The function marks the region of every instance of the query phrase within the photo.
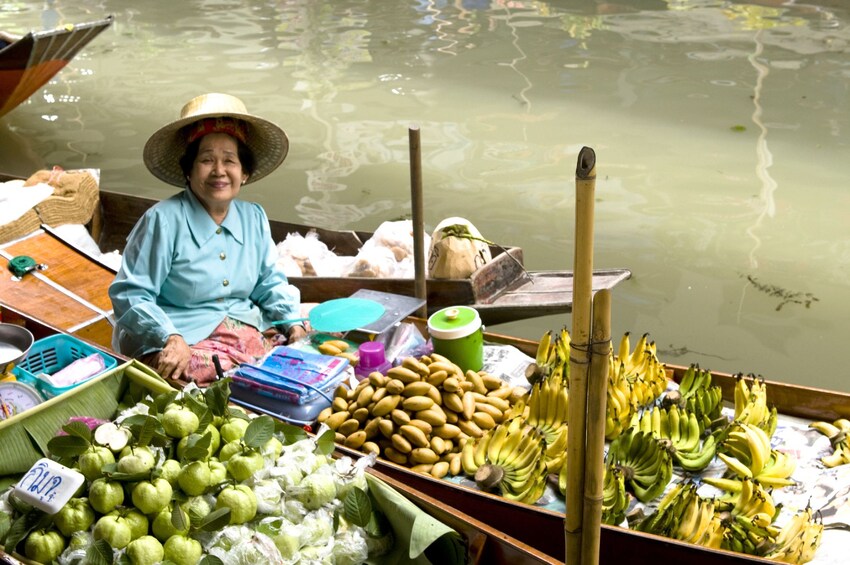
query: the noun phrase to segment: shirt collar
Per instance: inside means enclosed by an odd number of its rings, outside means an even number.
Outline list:
[[[198,198],[190,189],[186,187],[184,202],[188,224],[193,237],[199,246],[205,244],[216,234],[219,227],[212,219]],[[229,212],[220,227],[228,231],[238,243],[243,244],[243,227],[240,216],[235,210],[235,201],[232,201]]]

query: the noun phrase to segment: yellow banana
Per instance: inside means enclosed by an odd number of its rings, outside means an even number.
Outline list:
[[[546,364],[549,357],[552,335],[552,330],[547,330],[538,343],[538,347],[536,352],[535,361],[539,368],[543,368]]]
[[[749,467],[752,473],[752,476],[756,477],[760,475],[766,463],[770,456],[771,449],[770,440],[764,431],[756,425],[748,424],[741,424],[747,436],[750,448],[751,460]]]
[[[498,425],[489,435],[491,436],[488,443],[487,460],[492,463],[498,461],[500,453],[506,442],[507,438],[508,427],[504,425]]]
[[[471,437],[464,445],[461,451],[461,462],[464,473],[473,477],[479,466],[475,462],[474,456],[475,448],[475,441]]]
[[[842,431],[837,427],[831,423],[823,421],[816,421],[809,424],[809,427],[816,430],[830,439],[838,435]]]
[[[625,332],[620,341],[619,345],[618,354],[615,359],[619,359],[621,362],[625,362],[629,358],[631,349],[630,348],[630,332]]]
[[[737,458],[729,456],[724,453],[718,453],[717,455],[727,466],[732,472],[741,477],[749,479],[753,478],[752,472],[749,467],[739,461]]]

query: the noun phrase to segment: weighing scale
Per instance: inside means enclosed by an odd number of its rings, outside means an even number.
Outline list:
[[[34,387],[25,383],[14,380],[5,380],[0,383],[0,420],[5,420],[13,417],[45,401],[45,397]]]
[[[11,324],[0,323],[0,420],[5,420],[39,404],[46,399],[36,388],[28,384],[17,380],[13,370],[15,364],[26,356],[34,341],[32,334],[25,328]]]

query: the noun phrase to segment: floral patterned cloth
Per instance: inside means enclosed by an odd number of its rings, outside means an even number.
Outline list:
[[[226,317],[207,338],[191,346],[192,356],[182,379],[200,385],[208,384],[216,379],[216,371],[212,355],[218,355],[222,370],[226,372],[242,363],[252,363],[267,353],[276,343],[273,338],[268,337],[252,326]],[[158,352],[144,357],[141,361],[151,366],[155,366]]]

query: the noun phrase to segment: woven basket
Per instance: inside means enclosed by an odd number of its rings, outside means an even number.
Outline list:
[[[6,243],[23,237],[39,229],[41,225],[42,221],[37,213],[34,209],[30,209],[24,215],[9,223],[0,226],[0,244]]]
[[[34,463],[47,454],[47,443],[72,416],[85,416],[102,419],[113,418],[120,402],[129,386],[140,386],[151,393],[156,394],[173,390],[171,386],[149,368],[135,360],[131,360],[67,392],[46,401],[9,419],[0,421],[0,476],[15,475],[26,472]]]
[[[99,202],[99,190],[98,183],[94,176],[85,170],[58,171],[49,171],[43,170],[34,174],[26,181],[25,185],[35,184],[39,182],[46,183],[54,187],[54,194],[37,205],[35,209],[42,223],[52,226],[57,226],[65,224],[86,224],[91,220]]]

